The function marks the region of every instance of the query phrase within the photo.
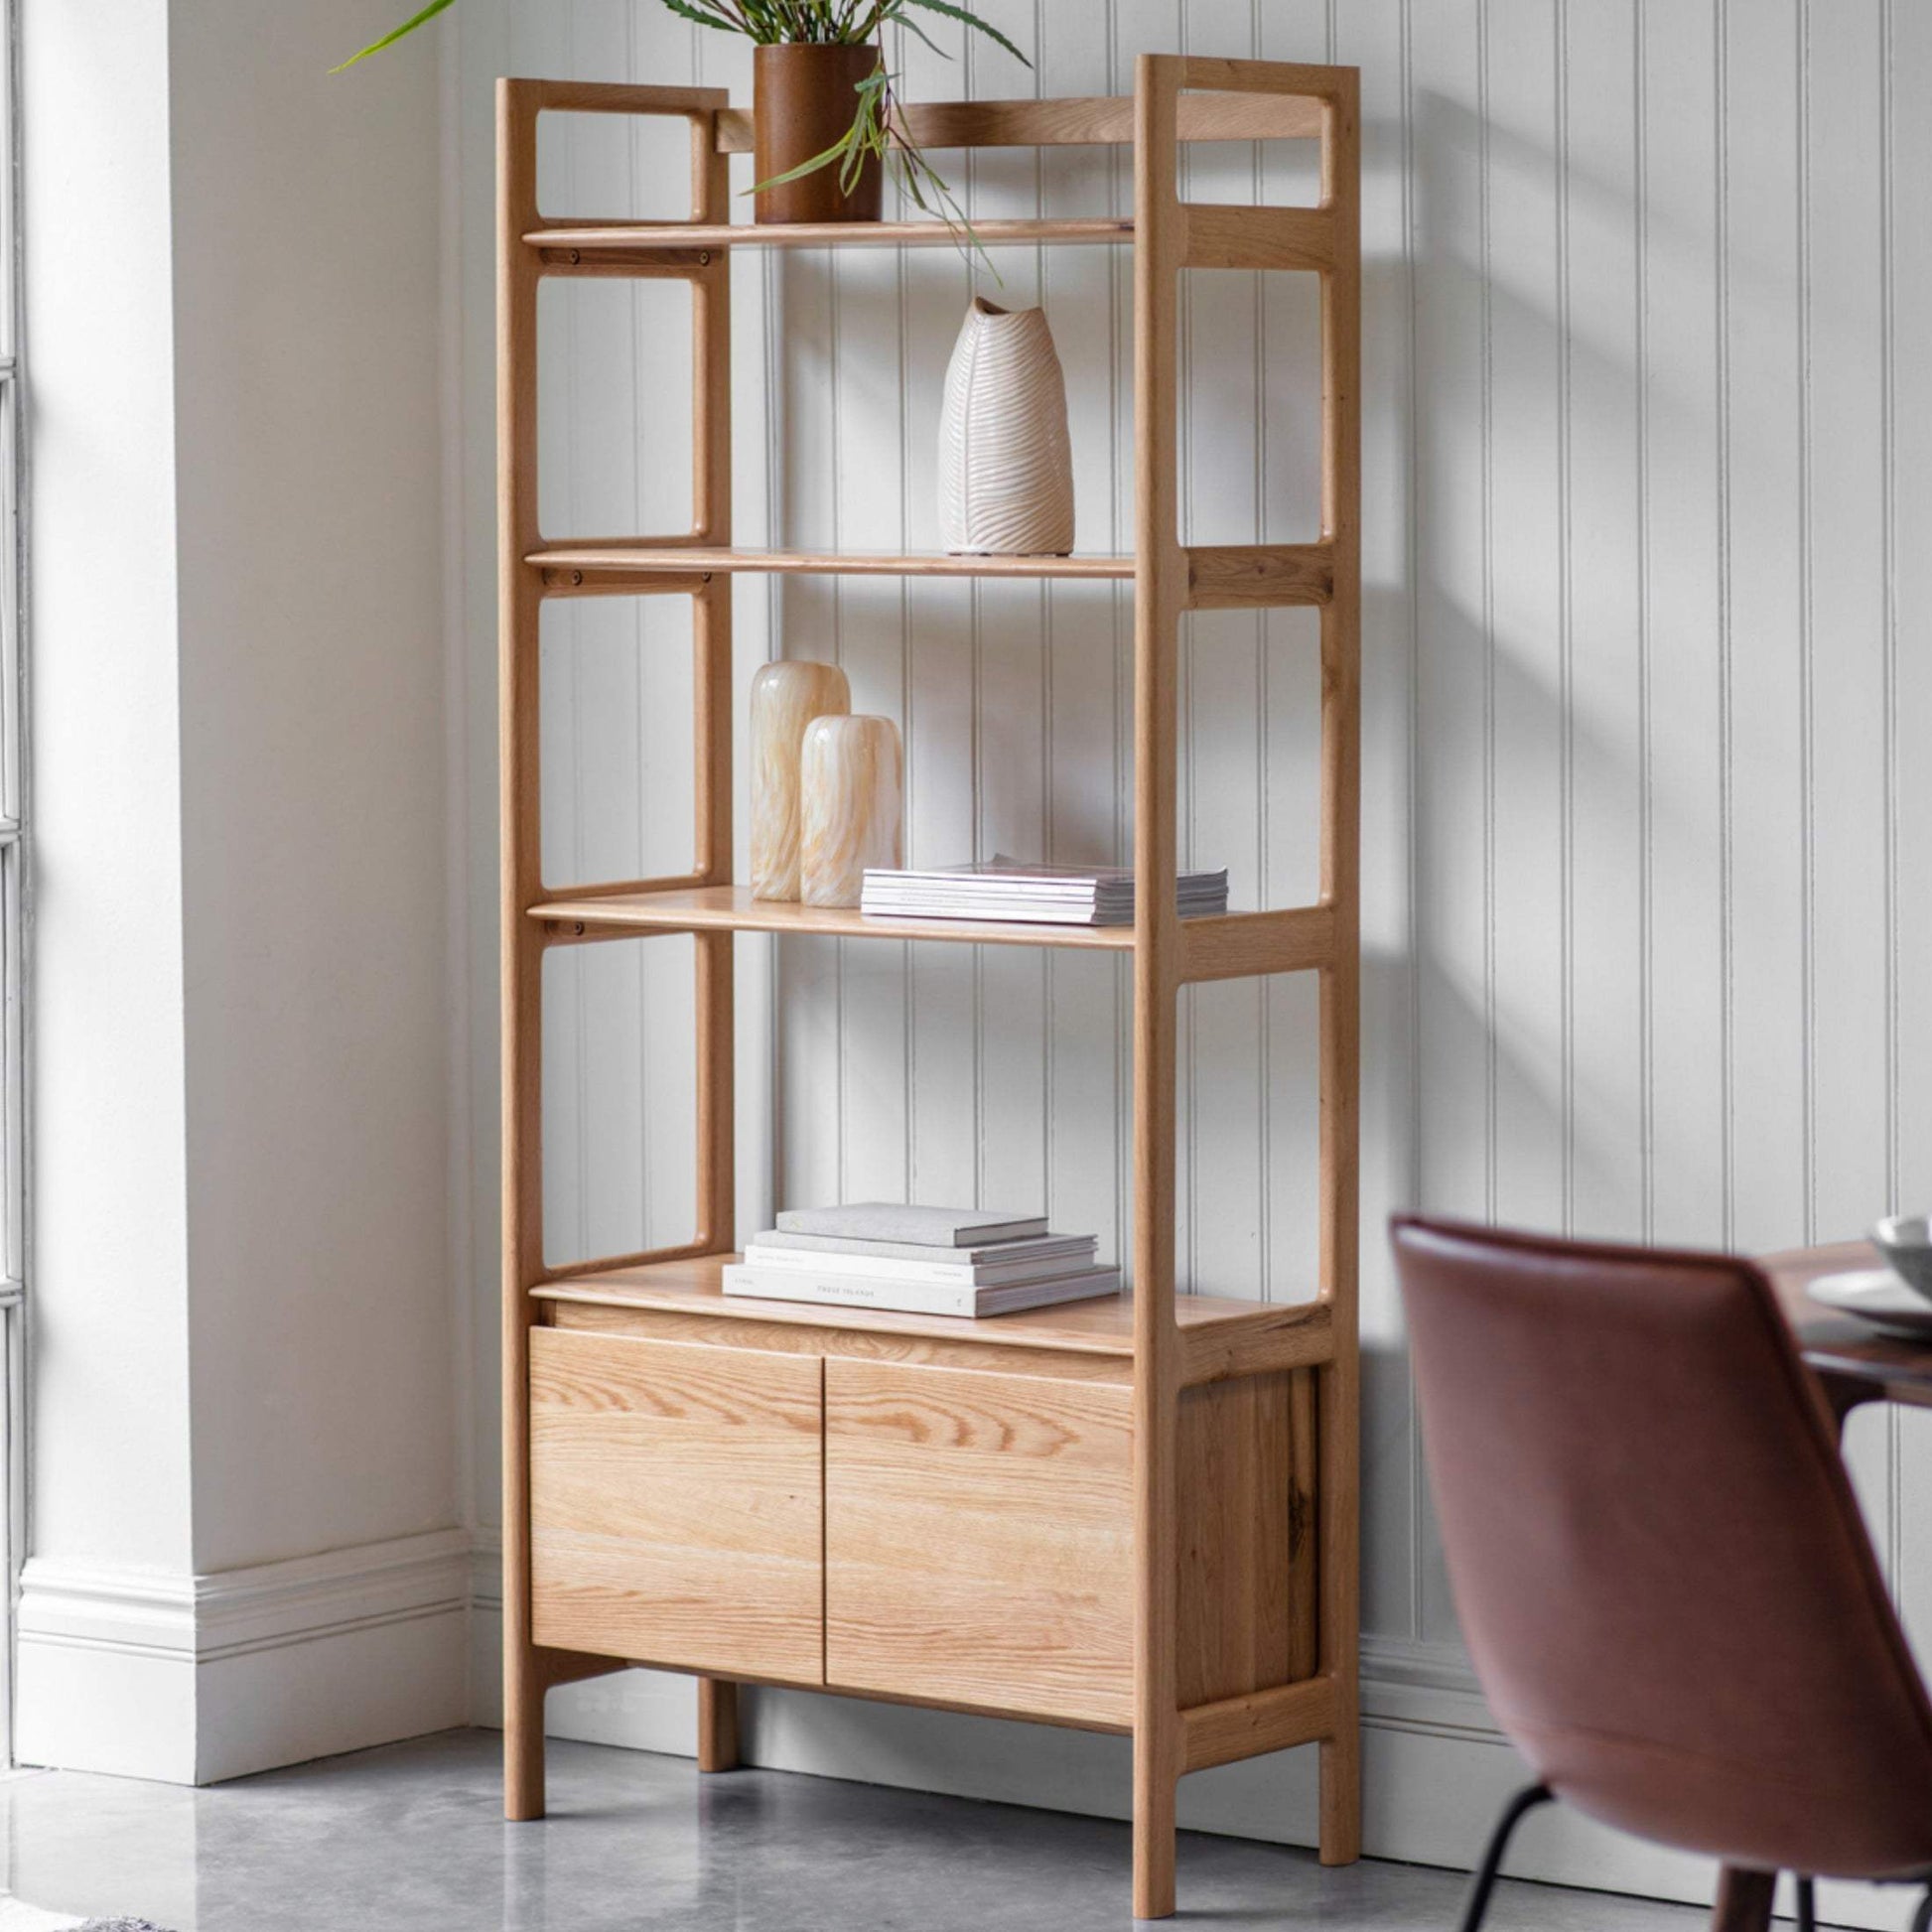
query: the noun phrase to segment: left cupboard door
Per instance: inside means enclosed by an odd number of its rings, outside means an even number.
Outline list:
[[[819,1358],[544,1329],[531,1333],[532,1633],[537,1644],[719,1675],[815,1685],[823,1683],[822,1492],[823,1488],[822,1366]]]

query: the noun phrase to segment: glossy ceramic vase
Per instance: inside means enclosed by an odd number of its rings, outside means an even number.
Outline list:
[[[966,319],[948,369],[939,442],[938,510],[942,545],[953,554],[1031,555],[1071,553],[1074,542],[1074,500],[1070,442],[1063,375],[1044,314],[1038,309],[1009,312],[976,298]]]
[[[860,715],[818,717],[806,729],[801,767],[802,835],[800,870],[801,898],[809,905],[855,908],[860,902],[866,868],[898,868],[901,863],[901,748],[897,727],[887,718]]]
[[[804,736],[813,719],[850,712],[850,691],[845,673],[835,664],[786,659],[761,665],[752,683],[750,747],[752,788],[751,883],[754,898],[796,901],[800,895],[800,764]]]
[[[881,53],[877,46],[781,44],[754,48],[754,183],[768,182],[830,149],[851,129],[859,110],[858,86],[878,70]],[[877,157],[868,157],[849,196],[841,187],[842,163],[835,161],[783,186],[762,190],[754,197],[755,216],[759,223],[878,221],[882,210],[883,169]]]

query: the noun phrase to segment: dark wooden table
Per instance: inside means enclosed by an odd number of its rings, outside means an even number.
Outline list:
[[[1876,1399],[1932,1408],[1932,1341],[1915,1342],[1885,1337],[1852,1317],[1832,1313],[1806,1298],[1806,1284],[1824,1275],[1884,1266],[1882,1259],[1867,1242],[1861,1240],[1763,1256],[1758,1263],[1770,1278],[1808,1365],[1819,1374],[1841,1416],[1851,1408]]]

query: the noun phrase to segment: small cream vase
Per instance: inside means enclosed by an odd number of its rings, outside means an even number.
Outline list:
[[[838,665],[801,660],[780,660],[762,665],[754,677],[751,693],[752,825],[751,830],[751,881],[754,899],[796,901],[800,896],[800,758],[806,729],[815,718],[849,713],[849,681]]]
[[[1010,312],[976,298],[967,315],[948,368],[938,451],[938,518],[942,544],[950,554],[1068,555],[1074,547],[1074,492],[1064,376],[1044,314],[1038,308]]]
[[[888,718],[861,715],[817,717],[806,729],[801,764],[803,834],[800,865],[801,897],[806,904],[853,908],[860,904],[866,868],[898,868],[901,863],[901,748],[897,727]]]

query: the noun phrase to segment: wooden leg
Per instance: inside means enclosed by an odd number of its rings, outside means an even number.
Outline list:
[[[1726,1866],[1722,1869],[1711,1922],[1711,1932],[1766,1932],[1770,1924],[1777,1874]]]
[[[1152,1736],[1137,1730],[1135,1743],[1133,1843],[1133,1910],[1135,1919],[1151,1920],[1171,1917],[1175,1910],[1175,1812],[1176,1786],[1174,1741],[1171,1733]]]
[[[701,1676],[698,1680],[698,1767],[701,1772],[723,1772],[738,1768],[740,1759],[738,1687],[733,1681]]]
[[[1360,1752],[1360,1726],[1351,1698],[1335,1736],[1321,1740],[1319,1747],[1319,1861],[1324,1866],[1352,1863],[1361,1857]]]
[[[541,1819],[545,1811],[544,1744],[544,1706],[547,1678],[537,1654],[527,1645],[507,1644],[504,1659],[504,1816],[513,1823]]]

